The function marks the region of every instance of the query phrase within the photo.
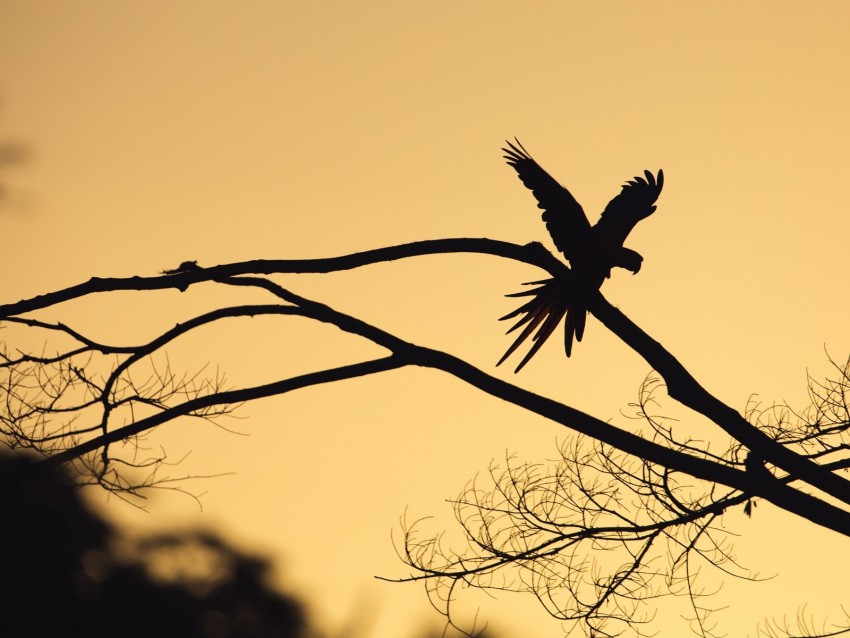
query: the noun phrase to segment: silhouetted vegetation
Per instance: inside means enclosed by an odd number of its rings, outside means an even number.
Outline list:
[[[719,568],[727,575],[749,576],[732,558],[720,518],[733,507],[751,514],[759,498],[811,523],[850,537],[850,483],[842,473],[850,466],[850,364],[835,364],[835,378],[809,384],[813,405],[800,411],[784,405],[742,414],[707,391],[674,356],[603,296],[599,288],[614,265],[637,271],[641,256],[621,246],[632,225],[652,212],[662,184],[661,173],[631,182],[635,189],[620,204],[636,195],[641,210],[624,218],[603,262],[577,267],[568,249],[571,268],[537,243],[522,245],[486,239],[455,238],[419,242],[329,258],[257,260],[206,267],[190,260],[151,276],[94,278],[71,287],[0,306],[0,324],[39,337],[20,342],[52,343],[51,347],[6,346],[0,353],[0,434],[9,447],[38,454],[37,471],[13,489],[42,491],[51,467],[71,466],[77,483],[96,483],[108,490],[131,495],[159,481],[157,470],[165,460],[131,444],[153,428],[186,417],[215,420],[245,402],[302,388],[416,366],[442,371],[484,392],[563,426],[574,434],[557,463],[547,468],[510,459],[492,468],[486,484],[472,484],[456,501],[456,515],[466,542],[460,550],[442,545],[442,535],[423,535],[415,522],[406,526],[400,554],[412,571],[405,580],[422,580],[433,602],[450,620],[459,588],[524,592],[534,595],[554,617],[580,626],[589,637],[642,633],[659,595],[685,595],[696,634],[718,636],[696,582],[697,565]],[[645,383],[635,410],[638,420],[617,425],[507,382],[448,353],[410,343],[376,326],[296,293],[272,277],[279,274],[336,272],[404,258],[460,252],[484,254],[534,265],[550,276],[518,312],[526,326],[512,349],[528,336],[537,341],[522,366],[567,314],[565,346],[568,353],[589,312],[656,371]],[[243,592],[255,592],[250,617],[283,619],[293,609],[261,587],[262,566],[243,558],[231,560],[230,582],[201,592],[186,581],[144,582],[141,594],[126,591],[146,564],[143,557],[189,541],[214,554],[226,547],[210,537],[164,539],[139,549],[135,562],[122,562],[103,547],[110,532],[100,521],[82,518],[69,527],[80,530],[56,545],[57,557],[18,557],[20,573],[45,573],[48,564],[63,565],[63,576],[46,583],[27,581],[14,605],[29,619],[48,598],[65,611],[94,609],[92,601],[164,596],[159,607],[192,610],[190,623],[223,627],[228,623],[208,621],[220,606],[238,628]],[[226,389],[223,377],[172,370],[165,354],[167,347],[203,326],[256,315],[281,318],[300,317],[327,324],[386,349],[387,355],[249,386]],[[111,342],[53,319],[62,302],[124,291],[186,290],[201,283],[219,288],[222,306],[173,325],[147,341]],[[661,392],[717,427],[711,436],[680,424],[675,431],[654,407]],[[576,213],[559,187],[537,173],[530,186],[548,215]],[[29,518],[40,548],[52,543],[45,535],[73,513],[61,503],[49,519]],[[257,303],[228,305],[224,299],[232,286],[257,292]],[[534,160],[516,148],[510,158],[521,176]],[[800,630],[808,636],[850,632],[844,621],[828,631]],[[83,617],[93,628],[106,626],[94,611]],[[790,626],[773,626],[769,635],[791,635]],[[727,443],[710,449],[707,439],[719,437]],[[6,548],[32,539],[8,538]]]
[[[0,632],[3,636],[38,637],[84,636],[93,638],[170,636],[190,638],[299,638],[307,635],[306,617],[300,602],[275,590],[269,583],[267,560],[241,552],[209,532],[160,535],[138,540],[124,538],[84,503],[79,490],[61,469],[35,472],[31,458],[0,455],[0,496],[2,500],[0,545],[3,549],[0,583]]]

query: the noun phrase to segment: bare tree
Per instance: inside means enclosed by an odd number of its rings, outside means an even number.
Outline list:
[[[702,636],[716,635],[707,615],[711,609],[696,576],[706,566],[744,577],[751,575],[734,561],[722,523],[723,512],[742,506],[749,513],[760,498],[812,523],[850,537],[850,484],[839,472],[848,467],[850,364],[836,364],[836,379],[810,385],[812,406],[800,412],[782,404],[741,414],[706,391],[673,355],[595,290],[583,290],[586,309],[640,356],[656,371],[644,384],[634,412],[644,425],[643,435],[509,383],[450,354],[405,341],[387,331],[292,291],[274,279],[279,274],[336,272],[394,260],[453,253],[480,253],[537,266],[565,288],[574,286],[574,272],[536,242],[523,246],[494,240],[461,238],[424,241],[331,258],[286,260],[258,260],[204,267],[190,261],[154,276],[95,278],[71,287],[0,306],[0,323],[6,330],[2,361],[0,430],[8,447],[36,452],[44,469],[64,464],[74,466],[81,482],[95,482],[116,493],[131,494],[158,483],[165,456],[151,454],[139,441],[154,428],[182,418],[217,420],[242,403],[315,385],[418,366],[439,370],[480,390],[564,426],[573,434],[555,465],[543,466],[508,459],[491,467],[485,482],[474,481],[455,502],[457,519],[468,542],[461,551],[445,546],[440,535],[425,536],[416,522],[405,526],[399,553],[413,570],[407,580],[424,580],[431,598],[449,617],[457,587],[532,592],[555,618],[577,622],[589,636],[614,636],[629,630],[640,635],[659,594],[684,595],[691,606],[694,632]],[[250,386],[230,388],[221,373],[175,371],[169,363],[167,348],[200,328],[235,318],[264,315],[302,317],[330,325],[385,348],[384,356]],[[265,297],[257,304],[224,306],[183,321],[139,343],[113,343],[43,316],[61,313],[64,302],[128,291],[185,290],[198,285],[252,288]],[[708,419],[729,438],[725,450],[712,451],[684,426],[674,430],[656,413],[660,392]],[[811,635],[836,635],[850,624],[817,629],[805,620],[798,631]],[[764,631],[791,634],[791,627],[770,626]]]
[[[425,581],[430,601],[450,619],[459,590],[467,588],[524,592],[533,595],[553,617],[581,625],[589,636],[616,636],[631,628],[636,636],[652,620],[654,607],[649,601],[678,596],[685,600],[693,632],[703,637],[724,635],[712,618],[712,596],[720,585],[699,577],[708,569],[721,576],[756,581],[760,578],[738,562],[723,515],[729,508],[740,507],[750,517],[762,490],[771,490],[774,482],[790,485],[792,477],[769,468],[732,437],[724,450],[712,453],[704,439],[689,435],[676,437],[670,419],[657,415],[663,382],[652,374],[643,384],[633,411],[651,440],[677,452],[743,471],[752,486],[738,490],[718,482],[704,481],[588,437],[571,437],[561,446],[559,458],[546,464],[521,462],[511,455],[489,467],[485,475],[472,481],[453,502],[456,521],[466,540],[459,550],[444,541],[444,532],[430,535],[423,531],[424,519],[404,524],[399,556],[415,571],[402,581]],[[850,389],[850,360],[842,364],[833,363],[836,378],[822,382],[809,379],[811,406],[800,412],[783,403],[763,408],[753,405],[746,416],[763,431],[807,458],[820,458],[845,449]],[[832,626],[801,614],[795,623],[770,622],[759,630],[758,636],[828,636],[850,633],[850,616],[843,610],[843,621]],[[838,469],[846,464],[837,460],[826,465]]]

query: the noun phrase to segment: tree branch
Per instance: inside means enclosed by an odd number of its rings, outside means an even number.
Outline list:
[[[293,294],[265,279],[238,276],[248,274],[305,273],[327,273],[426,254],[479,253],[504,257],[540,267],[556,277],[572,277],[571,270],[537,243],[522,246],[488,239],[461,238],[425,241],[330,258],[290,260],[257,260],[189,270],[155,277],[99,278],[61,290],[0,307],[0,317],[10,317],[95,293],[123,290],[185,289],[197,283],[213,281],[235,285],[262,286],[277,296],[297,305],[309,316],[332,324],[385,346],[408,363],[441,369],[493,395],[526,408],[618,448],[708,481],[715,481],[760,495],[797,514],[814,516],[820,524],[850,536],[850,514],[775,481],[753,483],[745,473],[654,444],[566,406],[503,382],[445,353],[414,346],[359,320]],[[672,355],[598,293],[590,299],[589,309],[598,319],[645,359],[666,381],[670,396],[706,416],[761,457],[846,503],[850,502],[850,483],[772,440],[704,389]],[[167,411],[159,416],[157,423],[165,422]]]
[[[124,290],[160,290],[173,288],[183,291],[193,284],[246,274],[327,273],[348,270],[372,264],[419,256],[454,253],[475,253],[499,256],[539,267],[555,275],[570,270],[537,242],[522,246],[507,242],[482,238],[450,238],[421,241],[329,258],[268,260],[262,259],[189,270],[182,272],[150,277],[106,278],[94,277],[80,284],[13,303],[0,305],[0,319],[38,310],[92,294]]]
[[[234,404],[271,396],[281,395],[291,391],[311,386],[383,372],[399,368],[406,364],[398,357],[392,355],[383,358],[310,373],[271,383],[237,390],[225,391],[192,399],[153,415],[116,429],[46,458],[36,465],[42,467],[54,467],[110,444],[136,435],[182,416],[186,416],[212,406]]]
[[[669,396],[708,418],[763,459],[772,463],[798,478],[844,502],[850,504],[850,481],[799,455],[772,439],[748,422],[736,411],[705,390],[677,359],[659,343],[653,339],[618,309],[612,305],[598,292],[591,300],[589,306],[591,311],[604,325],[644,358],[663,378],[667,386]]]

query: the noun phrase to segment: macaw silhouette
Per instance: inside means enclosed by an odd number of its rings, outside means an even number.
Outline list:
[[[581,206],[571,194],[553,178],[532,158],[519,141],[515,144],[508,141],[504,157],[526,187],[531,190],[543,212],[542,218],[557,248],[569,261],[573,275],[569,280],[554,278],[528,283],[538,287],[509,295],[513,297],[532,297],[529,301],[501,319],[506,320],[520,317],[507,334],[526,326],[496,365],[501,364],[537,329],[532,338],[533,345],[517,367],[516,373],[530,360],[566,316],[564,341],[566,356],[570,357],[574,340],[581,341],[585,327],[588,295],[599,289],[614,267],[624,268],[636,274],[640,269],[643,258],[640,254],[623,246],[628,235],[638,222],[652,214],[656,209],[655,203],[663,187],[663,171],[659,169],[657,177],[648,171],[623,185],[621,192],[608,203],[596,224],[591,226]]]

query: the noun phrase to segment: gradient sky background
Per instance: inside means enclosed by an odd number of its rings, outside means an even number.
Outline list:
[[[657,213],[632,232],[628,244],[646,257],[639,277],[620,272],[603,288],[608,298],[676,355],[711,392],[740,410],[754,393],[763,401],[804,402],[806,369],[817,378],[829,372],[824,349],[841,361],[850,353],[846,264],[850,90],[850,5],[846,2],[392,2],[54,1],[4,0],[0,5],[0,139],[26,145],[27,161],[2,169],[3,303],[74,284],[93,276],[151,275],[191,258],[206,266],[255,258],[321,257],[421,239],[466,236],[549,243],[533,200],[501,158],[502,140],[514,136],[581,201],[592,221],[625,179],[663,166],[667,180]],[[228,425],[249,437],[194,423],[173,424],[150,439],[176,459],[192,453],[173,473],[235,473],[186,486],[204,493],[202,513],[189,498],[154,494],[144,514],[113,499],[107,510],[134,529],[198,524],[221,527],[241,543],[278,557],[282,582],[307,596],[313,612],[332,629],[353,621],[378,638],[396,637],[434,617],[419,586],[378,583],[373,575],[403,575],[389,539],[401,516],[435,515],[434,530],[452,524],[446,500],[508,449],[530,460],[551,458],[566,432],[430,371],[408,370],[245,405]],[[423,345],[444,348],[489,371],[510,342],[497,319],[514,304],[502,296],[540,273],[493,257],[428,257],[339,275],[286,279],[291,287]],[[726,583],[716,601],[730,610],[716,617],[732,635],[753,635],[758,620],[807,610],[836,616],[850,566],[846,540],[761,505],[751,519],[731,514],[740,559],[755,571],[778,577],[761,585]],[[370,356],[376,349],[323,327],[281,318],[239,322],[197,335],[172,351],[173,366],[219,365],[237,386]],[[494,373],[618,424],[648,371],[647,365],[591,318],[584,341],[567,361],[556,339],[518,377],[501,368]],[[94,300],[62,308],[65,319],[102,337],[150,335],[213,304],[236,302],[247,297],[203,290]],[[559,628],[530,602],[505,596],[481,612],[502,635],[552,636]],[[661,635],[684,635],[676,611],[659,612]],[[698,436],[712,436],[702,420],[682,420]],[[668,400],[665,411],[683,417]]]

